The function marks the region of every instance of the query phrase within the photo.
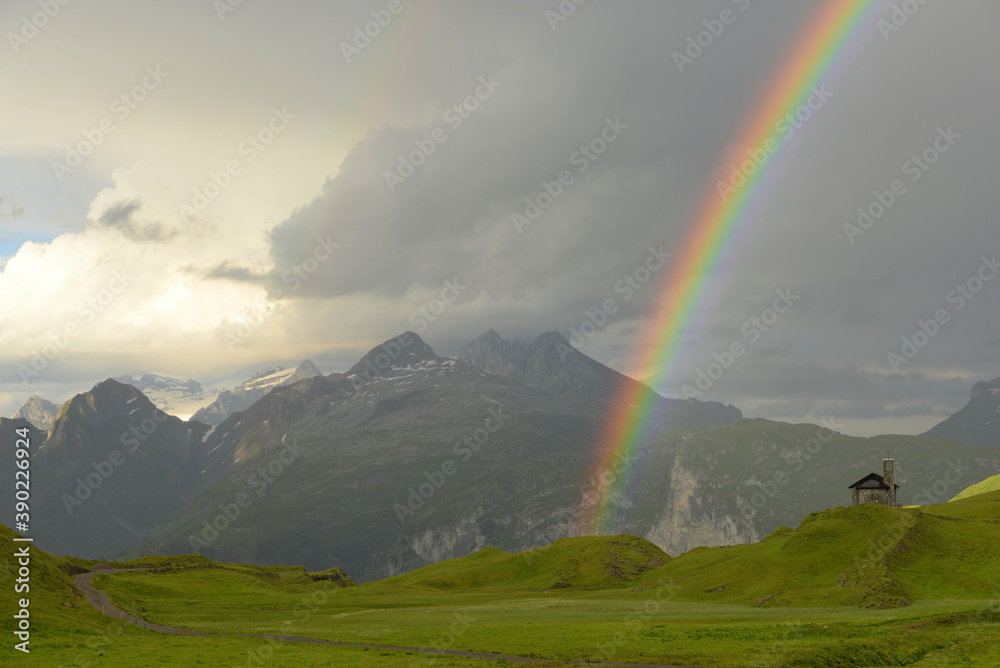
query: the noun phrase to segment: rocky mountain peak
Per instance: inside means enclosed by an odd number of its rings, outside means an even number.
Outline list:
[[[407,330],[398,336],[388,340],[373,348],[367,354],[345,374],[357,385],[372,380],[393,368],[399,368],[413,366],[422,362],[433,361],[440,359],[428,345],[417,334]]]
[[[535,347],[546,348],[553,347],[559,344],[567,346],[571,346],[569,342],[559,331],[551,331],[539,335],[531,345]]]
[[[970,393],[970,401],[959,411],[938,424],[925,433],[928,435],[945,436],[966,443],[984,443],[995,444],[1000,443],[1000,378],[989,381],[983,381],[973,384]]]
[[[1000,377],[991,381],[983,381],[975,383],[971,389],[970,398],[975,400],[979,397],[990,393],[991,390],[1000,390]]]
[[[23,405],[13,414],[12,418],[26,420],[39,430],[46,431],[51,428],[52,424],[59,409],[58,406],[33,393]]]
[[[70,400],[70,409],[75,410],[82,415],[118,416],[133,414],[137,409],[147,412],[158,411],[157,407],[135,386],[112,379],[108,379],[97,384],[88,392],[77,395]]]
[[[294,381],[300,380],[316,376],[320,376],[323,375],[311,360],[305,359],[297,366],[295,372],[291,378]]]

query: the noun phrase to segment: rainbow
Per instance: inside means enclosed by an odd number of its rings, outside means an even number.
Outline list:
[[[682,335],[691,328],[698,304],[705,295],[710,277],[740,228],[753,218],[753,208],[764,196],[769,174],[773,174],[780,152],[794,135],[779,129],[785,118],[801,108],[827,80],[835,77],[837,66],[844,63],[851,46],[859,42],[866,26],[875,27],[873,16],[882,3],[877,0],[831,0],[823,4],[787,56],[781,61],[785,64],[773,78],[715,173],[730,177],[734,166],[744,177],[727,182],[712,180],[684,239],[674,253],[675,261],[661,283],[648,325],[643,330],[626,375],[641,378],[656,390],[674,367],[680,354]],[[602,427],[589,480],[601,480],[592,499],[585,492],[583,525],[586,532],[594,534],[608,533],[612,528],[614,505],[609,502],[622,491],[629,473],[654,421],[657,398],[637,383],[623,382],[616,394],[609,416]],[[771,157],[746,165],[749,158],[766,148]]]

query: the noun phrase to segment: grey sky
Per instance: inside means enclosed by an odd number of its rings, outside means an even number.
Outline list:
[[[527,339],[554,328],[568,337],[609,297],[620,307],[581,349],[606,364],[626,371],[667,266],[626,300],[615,286],[645,263],[653,249],[676,252],[732,141],[820,4],[754,0],[585,2],[552,29],[559,2],[405,1],[393,15],[387,2],[247,2],[221,15],[209,1],[68,3],[27,39],[38,3],[18,0],[0,5],[0,83],[8,93],[0,118],[0,294],[0,410],[10,415],[32,391],[58,402],[108,376],[152,371],[208,383],[238,381],[261,367],[312,357],[325,372],[345,369],[374,344],[425,321],[421,334],[439,354],[451,354],[490,326],[506,337]],[[948,293],[976,276],[984,258],[1000,252],[996,222],[1000,96],[993,82],[1000,59],[1000,9],[988,0],[925,4],[896,31],[884,35],[875,21],[889,19],[892,2],[882,2],[837,65],[830,97],[781,152],[760,204],[735,235],[686,336],[681,362],[659,391],[675,397],[735,341],[748,349],[702,396],[736,404],[748,415],[799,421],[835,416],[849,433],[921,432],[963,404],[972,382],[1000,375],[999,280],[991,281],[960,309]],[[735,19],[680,73],[673,55],[727,8]],[[864,233],[850,239],[843,228],[898,178],[906,189]],[[949,318],[910,361],[893,369],[887,356],[942,309]],[[565,169],[573,175],[549,208],[519,231],[512,219]],[[790,289],[799,300],[753,343],[743,326],[771,306],[778,289]],[[17,370],[69,325],[78,329],[39,374],[21,383]],[[906,164],[938,139],[949,149],[914,182]],[[419,314],[448,284],[460,285],[455,302],[431,322]],[[574,152],[603,133],[615,139],[593,161]],[[386,25],[366,45],[343,48],[379,16]],[[101,139],[74,167],[66,147]],[[416,150],[421,166],[400,169]]]

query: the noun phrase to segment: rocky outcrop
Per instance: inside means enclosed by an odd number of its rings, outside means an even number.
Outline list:
[[[46,431],[50,429],[59,409],[55,404],[44,399],[36,394],[32,394],[26,402],[12,416],[13,419],[25,419],[38,429],[42,431]]]
[[[721,481],[685,468],[679,456],[678,461],[670,472],[670,490],[668,502],[645,535],[646,539],[659,546],[669,554],[676,556],[695,548],[703,546],[721,546],[750,543],[758,540],[762,537],[751,523],[739,521],[732,513],[733,509],[724,504],[715,492]]]

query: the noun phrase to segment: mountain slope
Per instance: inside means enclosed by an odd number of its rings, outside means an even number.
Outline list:
[[[197,423],[185,423],[160,411],[141,392],[130,386],[109,379],[95,386],[91,391],[75,396],[60,409],[47,441],[32,457],[32,513],[36,521],[31,530],[39,547],[53,553],[98,558],[111,558],[134,546],[145,531],[170,521],[196,490],[198,464],[192,444],[199,441],[206,427]],[[0,521],[10,524],[13,519],[11,503],[0,508]],[[9,490],[13,483],[5,477],[0,483],[0,489]]]
[[[987,382],[979,382],[974,385],[971,391],[970,401],[958,412],[927,431],[925,435],[943,436],[967,443],[981,443],[1000,444],[1000,378]]]
[[[314,378],[274,390],[245,411],[234,415],[215,428],[200,447],[205,457],[203,483],[207,486],[174,523],[145,538],[140,552],[188,552],[200,547],[204,555],[231,560],[305,564],[312,568],[336,562],[361,581],[392,574],[492,545],[514,548],[536,546],[531,529],[547,522],[555,507],[574,505],[589,458],[590,442],[600,423],[593,402],[555,397],[487,373],[456,360],[439,357],[415,334],[407,333],[372,350],[347,373]],[[232,530],[203,531],[240,493],[249,497]],[[192,545],[192,535],[209,544]]]
[[[211,430],[200,445],[200,492],[174,521],[144,538],[139,554],[200,552],[214,559],[262,563],[301,563],[312,569],[336,562],[362,582],[492,547],[516,552],[545,545],[556,539],[591,533],[596,500],[605,494],[611,503],[607,533],[639,535],[673,555],[698,547],[753,542],[813,511],[850,502],[848,485],[871,471],[879,471],[885,451],[896,453],[902,503],[941,502],[963,487],[1000,471],[1000,452],[935,437],[851,438],[817,426],[745,420],[718,427],[654,432],[629,460],[619,484],[592,468],[594,447],[609,410],[607,403],[575,395],[555,396],[456,360],[439,357],[416,334],[406,333],[371,350],[348,373],[312,378],[277,389]]]
[[[597,499],[609,498],[606,533],[640,535],[674,556],[698,547],[750,543],[813,511],[849,503],[848,484],[879,468],[885,451],[896,454],[901,503],[927,504],[945,500],[961,489],[1000,471],[1000,455],[987,446],[964,444],[936,436],[853,438],[816,426],[743,419],[723,426],[650,432],[648,440],[620,462],[621,481],[593,469],[595,446],[611,409],[608,403],[572,394],[557,396],[436,353],[416,335],[408,332],[371,350],[346,373],[312,377],[278,388],[211,429],[194,421],[159,427],[139,453],[150,453],[150,461],[127,458],[100,487],[81,508],[67,499],[109,456],[136,420],[156,419],[155,407],[132,389],[111,381],[65,405],[36,464],[45,467],[38,492],[50,508],[59,550],[96,555],[93,538],[115,523],[121,528],[103,548],[146,554],[200,552],[216,560],[256,563],[299,563],[316,570],[335,562],[362,582],[492,547],[514,552],[539,547],[561,538],[592,533]]]
[[[59,409],[55,404],[44,399],[36,394],[32,394],[26,402],[12,416],[13,419],[23,419],[27,420],[40,430],[46,431],[50,428]]]
[[[234,389],[222,391],[212,403],[200,409],[191,418],[210,425],[218,425],[234,413],[245,410],[275,387],[289,385],[304,379],[323,375],[310,360],[305,360],[293,369],[285,369],[281,367],[272,367],[260,372]]]
[[[518,341],[506,341],[491,329],[464,348],[458,358],[487,372],[513,379],[530,387],[559,396],[575,396],[608,403],[626,389],[635,389],[637,397],[649,397],[658,408],[658,412],[663,423],[660,428],[684,426],[691,427],[725,425],[742,418],[742,414],[737,408],[716,402],[708,402],[665,399],[637,381],[594,360],[571,346],[563,336],[555,331],[542,334],[529,344]]]

